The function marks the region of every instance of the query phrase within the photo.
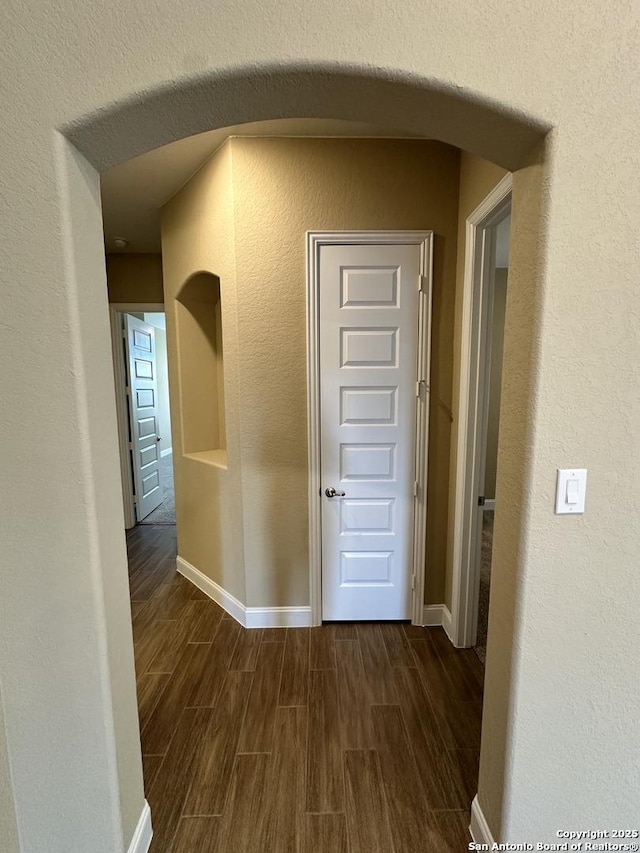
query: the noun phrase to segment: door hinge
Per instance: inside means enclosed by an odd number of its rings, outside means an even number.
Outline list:
[[[414,481],[414,486],[413,491],[414,497],[417,497],[419,493],[419,485],[418,481]]]
[[[479,496],[478,499],[478,507],[484,507],[485,503],[485,496]]]
[[[428,392],[429,391],[429,387],[425,379],[421,379],[416,382],[416,397],[420,398],[423,392],[423,391]]]
[[[133,502],[134,504],[138,504],[138,499],[137,495],[134,494],[133,497]]]
[[[134,446],[132,442],[128,442],[128,448],[131,452],[132,451],[134,450]]]
[[[429,280],[427,276],[423,275],[419,275],[418,280],[418,291],[427,294],[429,291]]]
[[[415,573],[412,573],[411,578],[411,590],[414,590],[415,588],[415,582],[416,578]]]

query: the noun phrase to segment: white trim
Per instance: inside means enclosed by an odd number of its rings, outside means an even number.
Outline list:
[[[118,431],[119,455],[125,529],[134,528],[136,521],[133,497],[134,493],[131,466],[129,462],[129,451],[127,439],[128,431],[128,424],[126,406],[126,373],[123,350],[122,321],[122,313],[110,304],[111,340],[117,425]]]
[[[473,841],[478,844],[486,844],[490,846],[486,849],[492,849],[495,842],[478,800],[477,793],[472,802],[471,809],[471,814],[469,830]]]
[[[130,844],[127,853],[148,853],[152,841],[153,833],[150,808],[148,803],[145,799],[142,812],[135,830]]]
[[[165,457],[172,454],[172,447],[162,450],[160,456],[162,457],[160,458]]]
[[[414,505],[412,624],[422,624],[425,579],[426,527],[426,493],[428,454],[428,429],[431,333],[431,311],[433,268],[433,231],[369,231],[313,232],[307,233],[307,378],[308,400],[308,446],[309,564],[311,625],[322,624],[322,550],[320,493],[321,489],[320,418],[319,295],[319,252],[323,245],[376,244],[391,243],[421,246],[421,275],[427,279],[427,290],[420,295],[418,358],[421,375],[415,378],[426,380],[426,391],[419,399],[416,430],[416,478],[419,485]]]
[[[311,624],[315,626],[322,623],[322,588],[321,584],[322,546],[321,510],[319,500],[321,487],[320,472],[320,409],[319,352],[319,304],[317,296],[317,261],[319,249],[316,245],[316,236],[308,231],[307,236],[307,296],[306,300],[307,336],[308,476],[309,536],[309,580],[311,615]]]
[[[254,628],[299,627],[311,627],[311,607],[300,607],[272,607],[268,608],[254,607],[246,607],[245,612],[245,627],[249,629]]]
[[[412,569],[413,581],[412,623],[418,625],[423,614],[426,567],[427,496],[429,423],[431,377],[431,335],[433,279],[433,232],[423,232],[420,248],[420,260],[421,274],[426,280],[426,291],[421,287],[419,292],[418,343],[417,361],[419,388],[424,382],[424,390],[417,398],[415,444],[415,479],[418,484],[417,493],[414,500],[413,559]]]
[[[421,624],[426,627],[442,627],[451,641],[451,625],[452,617],[449,608],[444,604],[438,604],[436,605],[424,605],[422,615],[422,621],[414,624]]]
[[[121,480],[122,488],[125,529],[133,528],[136,523],[133,480],[127,438],[129,430],[126,401],[126,370],[123,350],[122,323],[122,315],[132,312],[165,312],[164,303],[109,303],[116,411],[120,457]]]
[[[483,510],[486,511],[495,511],[495,499],[485,499],[484,505],[483,506]]]
[[[245,625],[245,618],[246,608],[241,602],[187,561],[178,555],[176,561],[177,571],[189,580],[210,598],[214,601],[241,624]]]
[[[449,639],[453,645],[452,624],[452,615],[450,610],[446,605],[442,605],[443,609],[442,614],[442,626]]]
[[[456,647],[472,647],[476,641],[477,625],[479,573],[472,556],[478,528],[474,521],[477,503],[478,461],[476,449],[479,445],[479,436],[484,420],[478,409],[479,383],[483,381],[486,352],[483,342],[483,324],[486,320],[483,302],[488,294],[483,289],[487,264],[490,259],[485,234],[502,216],[511,203],[512,175],[508,173],[466,220],[465,262],[462,301],[462,329],[460,375],[458,406],[458,429],[454,521],[452,614],[451,637]]]
[[[310,606],[288,607],[247,607],[235,597],[220,586],[183,558],[179,556],[175,559],[177,571],[189,580],[244,627],[249,629],[258,628],[291,627],[309,627],[311,623],[311,610]]]

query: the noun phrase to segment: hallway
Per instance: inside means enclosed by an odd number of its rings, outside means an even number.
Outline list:
[[[470,803],[477,789],[483,670],[473,650],[454,650],[441,628],[425,629],[394,623],[329,624],[313,629],[245,629],[175,571],[175,527],[138,526],[127,533],[139,708],[146,795],[151,807],[154,832],[151,853],[276,853],[456,853],[467,849]]]

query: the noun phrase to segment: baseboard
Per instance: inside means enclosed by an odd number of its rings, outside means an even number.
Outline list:
[[[148,853],[151,844],[153,833],[151,819],[151,812],[148,802],[145,800],[142,812],[135,831],[128,849],[128,853]]]
[[[485,511],[495,511],[495,499],[485,499],[482,509]]]
[[[311,627],[311,607],[283,607],[261,608],[246,607],[245,627],[250,628],[300,627]]]
[[[443,610],[446,606],[442,604],[436,605],[424,605],[423,612],[423,625],[429,627],[442,626],[443,622]]]
[[[189,580],[210,598],[214,601],[242,625],[246,627],[246,607],[237,599],[187,561],[178,556],[176,560],[177,571]]]
[[[164,450],[162,450],[160,454],[161,458],[166,456],[172,454],[172,448],[168,448]]]
[[[429,627],[442,627],[453,644],[452,633],[452,616],[448,607],[444,604],[436,605],[425,605],[423,611],[423,625]]]
[[[471,810],[471,816],[469,828],[473,841],[479,844],[486,844],[490,846],[486,849],[492,849],[495,843],[487,822],[478,801],[477,794],[472,801]]]
[[[189,580],[243,626],[247,628],[302,627],[307,627],[311,625],[311,610],[310,606],[290,607],[247,607],[236,598],[201,572],[189,562],[178,556],[176,560],[177,571]]]

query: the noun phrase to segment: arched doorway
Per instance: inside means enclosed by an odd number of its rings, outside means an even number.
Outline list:
[[[293,68],[287,71],[251,72],[189,83],[180,90],[165,91],[65,127],[66,193],[67,213],[70,219],[73,247],[83,243],[83,236],[94,246],[99,210],[86,195],[85,179],[95,180],[95,171],[177,138],[214,127],[274,116],[295,116],[303,104],[306,115],[348,117],[369,120],[382,109],[385,113],[385,122],[474,151],[511,169],[523,169],[522,188],[539,200],[539,173],[533,165],[547,128],[542,122],[515,117],[509,112],[450,91],[435,83],[405,81],[392,74],[372,76],[356,71],[347,72],[323,68],[315,70]],[[79,264],[85,275],[92,270],[99,276],[102,260],[98,250],[89,255],[73,254],[72,264]],[[532,248],[529,258],[523,253],[520,259],[522,280],[534,284],[537,258]],[[536,229],[538,206],[533,203],[521,220]],[[505,737],[506,718],[496,715],[497,738]],[[510,637],[506,636],[502,651],[505,661],[510,657]],[[505,588],[505,603],[515,597],[515,587]],[[83,302],[91,301],[90,294],[79,296],[79,312],[83,315]],[[76,217],[81,208],[92,214],[81,220]],[[162,119],[168,114],[172,115],[171,130]],[[101,525],[105,534],[110,524],[106,517]],[[504,705],[506,690],[495,699]],[[517,255],[513,261],[514,277],[518,269]],[[517,477],[524,477],[518,465]],[[88,425],[102,431],[97,423]],[[107,622],[114,615],[107,611]]]

